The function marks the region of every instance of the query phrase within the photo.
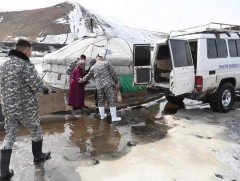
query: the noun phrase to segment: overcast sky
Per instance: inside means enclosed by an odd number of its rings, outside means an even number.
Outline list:
[[[136,28],[157,31],[169,33],[171,30],[182,29],[199,25],[206,24],[210,22],[217,22],[235,24],[240,24],[240,0],[70,0],[70,2],[77,2],[86,8],[96,13],[104,18],[116,23]],[[0,11],[15,10],[33,9],[51,6],[66,1],[64,0],[1,0],[0,5]]]

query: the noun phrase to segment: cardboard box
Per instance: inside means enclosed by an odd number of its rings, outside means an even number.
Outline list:
[[[156,66],[158,69],[165,70],[171,70],[171,60],[169,59],[160,59],[162,60],[157,60],[156,62]]]
[[[40,116],[56,112],[65,111],[66,111],[66,106],[64,98],[64,92],[58,92],[56,93],[51,93],[43,95],[44,94],[39,95],[39,112]]]

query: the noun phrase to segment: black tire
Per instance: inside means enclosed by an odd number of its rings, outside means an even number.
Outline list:
[[[225,113],[231,110],[233,106],[234,102],[234,88],[232,84],[230,83],[224,83],[219,89],[213,96],[211,101],[210,102],[210,106],[213,111],[218,112]]]
[[[166,96],[166,98],[168,101],[169,102],[180,106],[184,106],[183,100],[185,99],[181,97],[171,96]]]
[[[215,102],[212,101],[210,102],[209,103],[212,111],[217,112],[218,112],[217,107]]]

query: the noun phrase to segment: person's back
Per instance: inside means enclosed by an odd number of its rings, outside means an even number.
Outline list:
[[[32,114],[38,114],[38,104],[36,96],[36,92],[41,92],[43,87],[43,83],[34,66],[29,60],[25,60],[18,57],[18,56],[13,55],[17,52],[10,51],[8,60],[1,66],[0,71],[0,80],[1,94],[3,106],[3,114],[13,117],[17,117],[21,116],[22,117],[28,114],[22,114],[28,110]],[[30,78],[34,76],[34,79]]]
[[[94,74],[94,79],[96,82],[97,89],[98,88],[102,88],[106,86],[114,86],[118,79],[117,75],[115,71],[112,67],[110,63],[111,62],[105,61],[99,61],[92,67]]]
[[[116,113],[115,96],[115,92],[113,87],[114,85],[118,89],[119,87],[117,74],[110,62],[106,61],[103,61],[103,56],[99,55],[96,60],[97,61],[86,76],[79,80],[79,83],[87,81],[92,78],[95,80],[97,89],[98,105],[99,110],[101,119],[104,119],[106,116],[104,106],[104,99],[106,98],[108,101],[109,106],[112,119],[112,122],[121,120],[121,117],[117,117]]]

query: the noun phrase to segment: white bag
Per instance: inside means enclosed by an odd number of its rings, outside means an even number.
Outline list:
[[[121,103],[122,102],[122,98],[121,93],[119,89],[115,90],[117,91],[116,100],[117,103]]]

